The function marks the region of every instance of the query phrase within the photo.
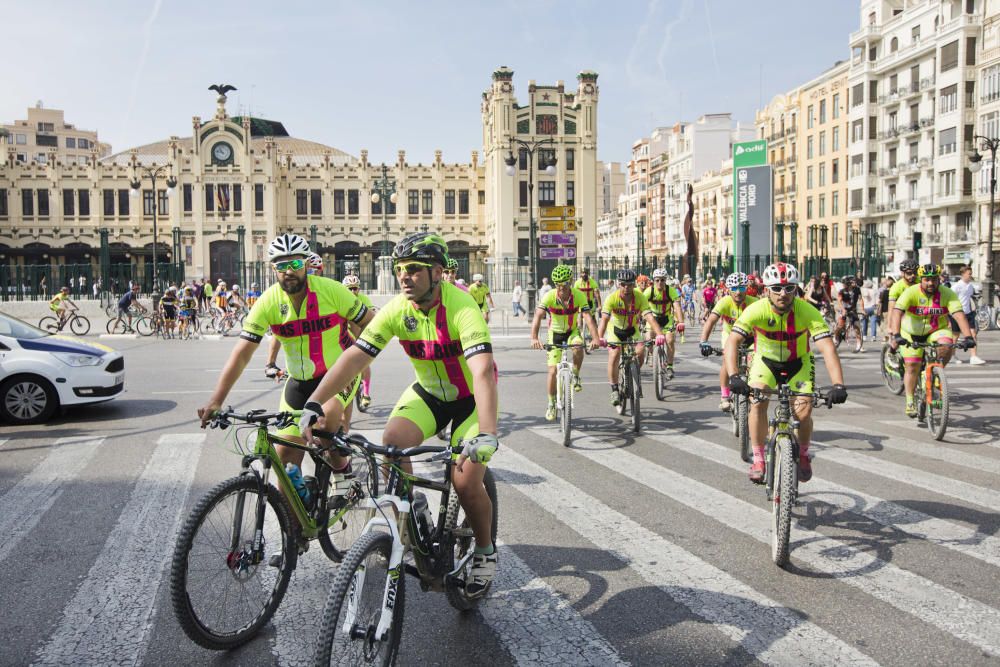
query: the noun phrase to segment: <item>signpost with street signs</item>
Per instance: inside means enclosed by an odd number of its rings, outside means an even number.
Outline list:
[[[550,273],[553,267],[561,261],[571,261],[577,258],[577,235],[569,232],[577,232],[577,223],[575,206],[541,206],[539,210],[539,227],[541,231],[538,237],[539,247],[540,275],[544,276]]]

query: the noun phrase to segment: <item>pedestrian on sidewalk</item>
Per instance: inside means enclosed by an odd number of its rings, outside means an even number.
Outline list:
[[[862,288],[862,297],[864,305],[864,319],[862,325],[862,342],[868,335],[871,342],[876,342],[878,319],[876,312],[878,303],[878,291],[873,285],[872,280],[864,280]]]
[[[518,317],[520,313],[527,311],[525,311],[521,302],[523,290],[520,281],[515,280],[512,296],[512,302],[513,316]]]
[[[976,312],[974,308],[973,296],[975,289],[972,279],[972,271],[970,266],[966,265],[960,268],[960,279],[952,284],[952,289],[958,296],[963,308],[964,313],[975,340],[977,339]],[[977,347],[972,347],[970,351],[970,358],[968,364],[973,365],[981,365],[987,363],[977,355]],[[954,319],[950,318],[953,331],[958,331],[958,326]],[[955,363],[960,364],[961,360],[955,358]]]

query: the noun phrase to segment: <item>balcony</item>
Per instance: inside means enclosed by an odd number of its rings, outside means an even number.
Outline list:
[[[906,125],[901,126],[899,129],[900,133],[904,135],[907,135],[918,132],[922,129],[918,121],[913,123]]]
[[[792,194],[796,192],[796,186],[797,185],[793,184],[786,187],[785,190],[788,194]]]
[[[1000,91],[995,91],[980,96],[980,103],[984,104],[999,100],[1000,100]]]
[[[872,24],[855,31],[850,34],[850,47],[859,46],[866,41],[875,41],[881,39],[881,26]]]
[[[924,238],[928,243],[933,245],[937,245],[941,244],[942,240],[942,233],[931,233],[925,233]]]
[[[924,117],[919,120],[919,124],[921,128],[933,128],[935,121],[934,117]]]
[[[889,94],[885,95],[880,95],[878,99],[880,105],[887,106],[898,104],[900,100],[900,95],[898,89],[892,89]]]
[[[968,244],[976,242],[975,235],[972,230],[957,230],[951,234],[949,241],[954,244]]]

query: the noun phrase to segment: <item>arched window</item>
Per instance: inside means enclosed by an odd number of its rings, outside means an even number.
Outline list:
[[[898,49],[898,38],[894,37],[893,37],[890,43],[890,52],[896,52]]]

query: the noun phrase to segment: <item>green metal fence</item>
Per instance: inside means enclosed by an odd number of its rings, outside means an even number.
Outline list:
[[[108,264],[104,270],[99,266],[87,263],[56,265],[47,264],[35,265],[0,265],[0,300],[48,300],[64,286],[69,286],[72,298],[95,297],[94,286],[100,291],[121,294],[133,283],[138,283],[143,294],[151,293],[153,285],[153,273],[151,263],[141,267],[135,264],[125,263]],[[180,284],[184,279],[184,265],[179,263],[159,262],[157,266],[160,291],[171,284]]]

